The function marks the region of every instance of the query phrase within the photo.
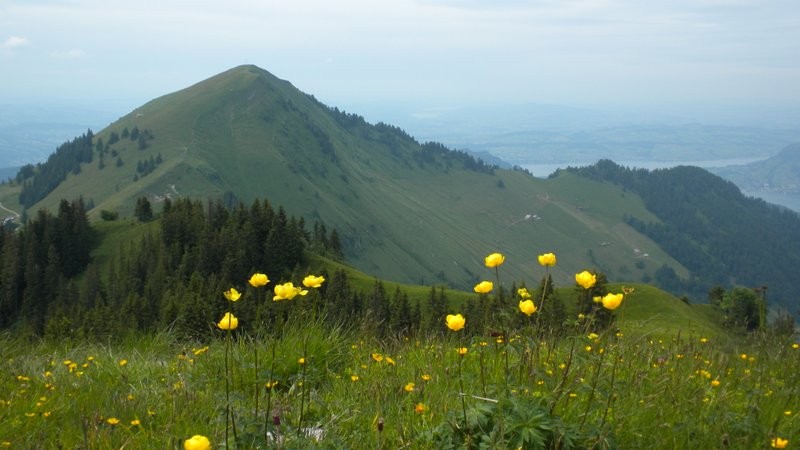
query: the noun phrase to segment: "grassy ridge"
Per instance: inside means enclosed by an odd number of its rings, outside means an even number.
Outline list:
[[[557,283],[568,283],[572,273],[592,266],[614,279],[634,282],[649,279],[664,263],[683,275],[686,269],[622,222],[625,215],[654,220],[637,197],[610,186],[566,175],[550,180],[535,179],[520,172],[497,170],[492,174],[471,171],[440,156],[423,163],[414,157],[422,147],[408,136],[387,126],[376,126],[336,113],[271,74],[252,66],[242,66],[145,104],[95,134],[107,143],[112,132],[121,133],[124,128],[148,130],[156,137],[141,151],[132,140],[123,139],[112,146],[123,162],[119,167],[109,155],[101,171],[96,160],[68,178],[37,206],[55,210],[60,199],[82,197],[95,203],[90,215],[96,219],[103,208],[131,215],[136,197],[147,196],[158,210],[160,200],[169,195],[206,199],[230,193],[246,203],[262,197],[311,223],[319,219],[340,232],[349,261],[361,270],[386,280],[422,284],[442,283],[466,289],[483,276],[481,262],[475,255],[499,249],[511,257],[508,272],[517,279],[529,277],[534,268],[527,263],[532,255],[558,249],[562,264],[553,272]],[[163,161],[151,174],[137,176],[136,163],[160,156]],[[1,186],[0,201],[14,210],[16,186]]]

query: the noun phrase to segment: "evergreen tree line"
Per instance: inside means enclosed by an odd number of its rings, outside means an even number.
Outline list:
[[[36,334],[41,334],[52,304],[73,295],[74,291],[65,289],[68,282],[84,271],[90,261],[90,253],[96,241],[96,233],[87,220],[85,207],[82,200],[70,202],[63,200],[60,204],[58,214],[54,216],[43,209],[18,232],[4,227],[0,233],[0,328],[5,328],[18,323]]]
[[[51,192],[66,178],[69,173],[80,173],[82,163],[90,163],[93,158],[93,132],[89,129],[87,132],[71,141],[63,143],[48,158],[44,163],[40,163],[35,166],[29,165],[23,167],[18,173],[16,180],[22,187],[19,197],[19,202],[23,207],[28,208],[45,197]]]
[[[647,223],[628,217],[628,224],[650,237],[672,256],[691,271],[692,278],[684,282],[665,269],[656,279],[665,281],[670,285],[658,284],[663,288],[679,295],[687,294],[700,299],[715,285],[730,287],[734,285],[750,287],[767,285],[770,293],[770,300],[787,307],[797,304],[794,293],[796,276],[795,269],[800,263],[800,216],[793,212],[767,203],[762,200],[744,196],[734,184],[697,167],[682,166],[669,169],[648,170],[625,168],[605,159],[592,166],[568,170],[596,180],[615,183],[639,195],[644,200],[646,207],[660,219],[662,223]]]

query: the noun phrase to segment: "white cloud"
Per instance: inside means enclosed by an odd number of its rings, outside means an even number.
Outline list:
[[[15,36],[11,36],[4,41],[0,44],[0,48],[7,49],[13,49],[25,46],[29,44],[29,40],[24,37]]]

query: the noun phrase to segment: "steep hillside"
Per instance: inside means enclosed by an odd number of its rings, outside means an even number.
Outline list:
[[[591,166],[570,171],[595,180],[603,180],[625,188],[641,196],[649,210],[660,219],[656,222],[650,222],[631,217],[626,220],[633,227],[654,239],[664,249],[689,269],[693,276],[688,282],[680,280],[667,270],[661,270],[655,280],[659,285],[673,292],[686,292],[696,297],[708,292],[713,285],[731,286],[738,285],[753,288],[767,287],[769,301],[795,311],[797,303],[795,294],[796,276],[794,268],[800,265],[800,215],[759,200],[744,196],[735,185],[701,168],[685,166],[652,171],[628,169],[606,160]]]
[[[384,279],[425,284],[442,283],[464,288],[493,275],[482,264],[483,255],[500,250],[508,255],[503,276],[518,280],[538,279],[535,254],[554,250],[560,257],[554,273],[557,282],[568,283],[575,272],[590,267],[605,271],[612,280],[649,281],[663,264],[684,276],[687,270],[623,221],[628,216],[649,222],[659,220],[645,209],[640,198],[617,187],[569,175],[544,181],[520,172],[495,169],[461,152],[453,152],[437,144],[420,144],[397,127],[367,124],[361,117],[330,108],[255,66],[241,66],[143,105],[94,135],[95,157],[72,170],[55,189],[29,209],[56,208],[60,199],[83,197],[96,219],[104,209],[130,215],[137,197],[148,196],[157,212],[159,202],[168,197],[221,198],[231,202],[264,198],[311,223],[319,218],[340,232],[348,261],[363,271]],[[21,185],[15,184],[0,189],[0,203],[17,211]]]

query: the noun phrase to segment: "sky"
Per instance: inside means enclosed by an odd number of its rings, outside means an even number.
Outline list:
[[[178,90],[240,64],[256,64],[328,104],[357,112],[357,107],[436,109],[464,105],[532,103],[600,107],[741,109],[752,114],[772,113],[800,104],[800,4],[795,0],[461,0],[229,0],[0,0],[0,103],[81,102],[103,108],[119,108],[121,115],[153,98]]]

